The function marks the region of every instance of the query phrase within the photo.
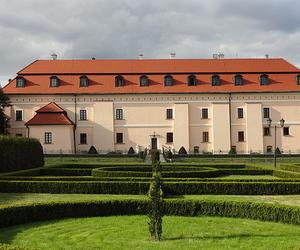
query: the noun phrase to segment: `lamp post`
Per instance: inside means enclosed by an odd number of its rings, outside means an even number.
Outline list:
[[[276,151],[277,147],[276,142],[277,144],[276,137],[276,132],[277,126],[278,125],[274,124],[274,131],[275,129],[274,134],[274,167],[275,169],[277,164]],[[267,121],[268,126],[271,130],[272,120],[273,119],[268,118]],[[280,122],[280,127],[283,128],[284,126],[285,121],[282,117],[279,122]]]

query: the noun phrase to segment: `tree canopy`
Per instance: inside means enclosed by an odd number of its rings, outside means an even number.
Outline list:
[[[4,94],[4,93],[1,87],[0,88],[0,134],[8,134],[9,120],[7,116],[5,115],[4,110],[6,106],[7,108],[10,104],[8,96]]]

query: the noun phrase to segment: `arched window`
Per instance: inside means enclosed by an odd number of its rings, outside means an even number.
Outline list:
[[[296,79],[297,85],[300,85],[300,75],[297,75]]]
[[[148,86],[149,84],[149,80],[147,76],[144,75],[140,77],[140,86]]]
[[[25,79],[22,77],[17,77],[16,80],[16,87],[25,87],[25,83],[26,83]]]
[[[59,85],[59,80],[57,76],[51,76],[50,79],[50,87],[58,87]]]
[[[119,75],[115,77],[115,85],[116,87],[120,87],[124,86],[124,77],[120,75]]]
[[[196,86],[197,84],[197,80],[195,75],[189,75],[187,79],[188,86]]]
[[[170,75],[168,75],[164,77],[164,85],[167,86],[172,86],[173,84],[173,77]]]
[[[212,78],[212,86],[219,86],[220,84],[220,79],[219,75],[213,75]]]
[[[269,79],[268,75],[264,74],[263,73],[260,77],[260,85],[268,85],[269,83]]]
[[[243,76],[239,74],[237,75],[235,75],[234,79],[234,83],[236,86],[240,86],[243,85]]]
[[[88,80],[87,76],[81,76],[80,79],[80,87],[88,87],[89,83],[89,78]]]

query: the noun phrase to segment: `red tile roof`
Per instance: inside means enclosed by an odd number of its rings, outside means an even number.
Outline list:
[[[300,86],[296,84],[296,76],[300,74],[300,70],[283,59],[157,59],[149,60],[144,59],[140,60],[37,60],[17,73],[26,80],[26,87],[16,88],[16,79],[12,80],[9,84],[4,87],[4,92],[8,94],[116,94],[139,93],[205,93],[252,92],[300,92]],[[143,73],[149,77],[150,83],[149,87],[141,87],[139,84],[139,78]],[[259,76],[263,73],[267,73],[270,80],[270,84],[262,87],[259,82]],[[244,79],[244,86],[235,86],[233,80],[234,76],[239,73],[242,74]],[[187,86],[187,75],[194,74],[197,78],[198,83],[197,86]],[[115,87],[115,76],[121,74],[125,79],[125,87]],[[174,79],[174,85],[168,87],[164,86],[164,75],[171,74]],[[211,86],[211,76],[214,74],[219,74],[221,81],[221,86]],[[81,75],[86,75],[90,83],[88,87],[79,87],[79,79]],[[49,87],[50,77],[55,74],[60,82],[60,87]]]
[[[38,113],[24,125],[73,125],[73,123],[68,117],[66,112],[55,103],[51,102],[45,106],[35,112]]]

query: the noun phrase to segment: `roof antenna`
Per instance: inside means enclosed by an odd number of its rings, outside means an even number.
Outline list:
[[[171,53],[170,54],[170,59],[175,59],[176,55],[177,54],[173,52]]]
[[[52,55],[51,53],[52,60],[57,60],[57,54],[53,53]]]

